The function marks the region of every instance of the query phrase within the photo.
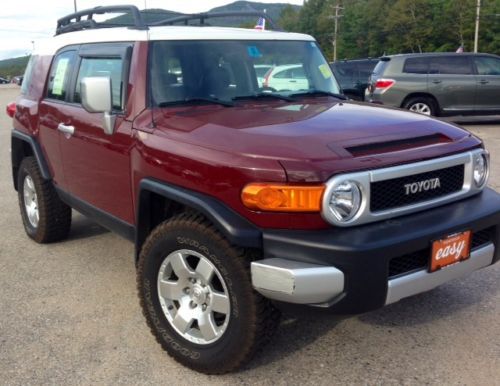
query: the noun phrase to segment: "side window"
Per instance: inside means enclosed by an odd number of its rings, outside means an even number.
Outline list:
[[[452,56],[432,57],[430,64],[430,74],[445,74],[468,75],[472,75],[472,71],[470,62],[468,56],[460,56]]]
[[[33,75],[33,69],[35,68],[37,59],[38,59],[38,56],[34,55],[36,56],[31,56],[26,68],[23,79],[23,82],[21,88],[21,94],[27,94],[29,88],[31,84],[31,80]]]
[[[495,58],[491,57],[475,57],[474,60],[477,70],[479,75],[500,75],[500,59]]]
[[[74,100],[77,104],[81,102],[81,82],[84,77],[107,77],[111,78],[112,96],[113,109],[122,110],[122,94],[123,90],[122,79],[122,72],[123,62],[121,58],[84,58],[82,59],[75,88]]]
[[[69,84],[71,71],[75,61],[75,51],[65,51],[56,56],[54,60],[51,68],[48,86],[47,95],[48,98],[65,101],[67,92]]]
[[[291,77],[290,76],[290,70],[283,70],[285,71],[281,71],[275,74],[274,77],[275,78],[282,79]]]
[[[404,64],[403,71],[404,73],[421,74],[427,74],[428,70],[428,60],[429,59],[421,57],[423,58],[410,58],[406,59]]]
[[[296,79],[306,79],[306,77],[303,66],[299,66],[301,67],[294,68],[290,70],[291,72],[291,78]]]

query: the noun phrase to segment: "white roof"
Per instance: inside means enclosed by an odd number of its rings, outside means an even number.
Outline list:
[[[110,28],[92,29],[66,33],[42,41],[36,42],[34,55],[54,55],[57,50],[66,46],[74,44],[111,42],[145,41],[152,40],[266,40],[313,41],[315,40],[312,36],[303,34],[273,31],[266,31],[237,28],[213,27],[179,26],[163,26],[159,27],[150,27],[149,30],[140,30],[128,28]]]

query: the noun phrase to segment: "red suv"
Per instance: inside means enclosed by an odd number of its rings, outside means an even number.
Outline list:
[[[12,137],[12,171],[26,233],[39,244],[63,240],[69,233],[73,208],[135,243],[138,292],[147,322],[160,344],[179,362],[205,373],[223,373],[240,367],[274,334],[281,308],[341,314],[366,313],[499,261],[500,197],[487,187],[489,158],[480,140],[461,128],[414,113],[355,103],[338,94],[339,87],[315,40],[311,36],[274,31],[259,31],[203,26],[206,19],[222,15],[203,14],[178,17],[147,26],[136,7],[103,7],[70,15],[58,21],[57,36],[38,48],[30,61],[14,113]],[[256,68],[292,65],[302,67],[305,79],[301,88],[259,84]],[[134,25],[114,28],[94,21],[93,14],[130,11]],[[199,19],[199,26],[188,25]]]

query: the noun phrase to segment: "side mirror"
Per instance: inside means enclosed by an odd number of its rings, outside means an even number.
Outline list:
[[[109,135],[113,135],[116,116],[112,114],[112,97],[111,78],[107,77],[84,77],[81,82],[81,96],[82,104],[85,110],[91,113],[104,113],[103,120],[103,128],[105,133]]]

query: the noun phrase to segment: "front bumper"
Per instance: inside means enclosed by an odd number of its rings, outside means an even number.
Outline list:
[[[370,311],[412,295],[429,290],[454,278],[462,276],[497,262],[500,257],[499,245],[500,237],[500,195],[487,187],[483,192],[473,197],[436,208],[381,222],[349,228],[336,228],[319,231],[300,231],[272,230],[263,232],[264,260],[252,263],[252,279],[255,289],[267,297],[280,302],[312,305],[337,314],[354,314]],[[473,234],[487,230],[489,238],[473,248],[470,259],[429,274],[426,266],[396,275],[390,275],[390,263],[392,259],[417,253],[430,255],[429,249],[432,241],[453,233],[470,229]]]

